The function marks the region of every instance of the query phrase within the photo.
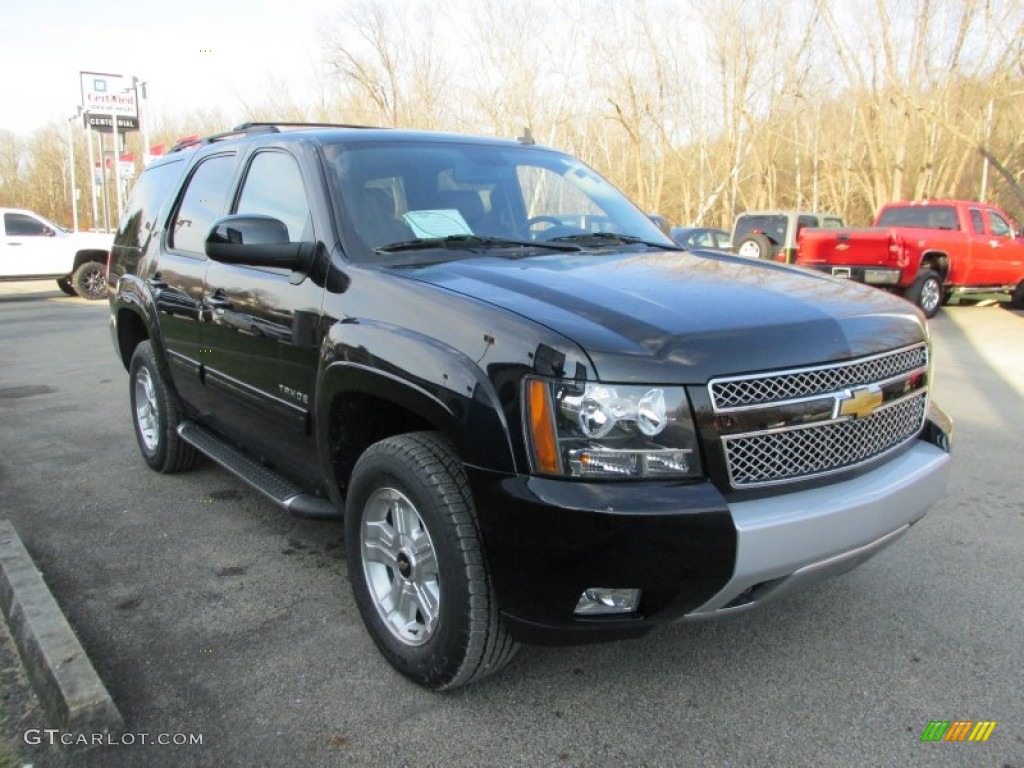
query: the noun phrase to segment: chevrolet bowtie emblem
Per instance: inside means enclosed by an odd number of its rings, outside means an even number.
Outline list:
[[[843,417],[854,418],[866,418],[872,415],[884,402],[884,396],[880,388],[872,386],[870,387],[861,387],[846,391],[837,397],[835,418]]]

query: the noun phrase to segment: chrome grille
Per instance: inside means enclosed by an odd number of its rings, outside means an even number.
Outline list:
[[[915,370],[928,368],[928,350],[926,345],[922,344],[887,353],[838,364],[748,376],[714,379],[709,386],[713,407],[718,411],[833,393],[850,387],[883,381]]]
[[[738,488],[786,482],[848,469],[895,448],[915,436],[923,424],[927,402],[927,392],[923,390],[882,407],[868,418],[825,422],[815,425],[722,438],[732,486]]]

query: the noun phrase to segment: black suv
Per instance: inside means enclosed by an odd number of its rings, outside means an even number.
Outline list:
[[[898,537],[941,496],[948,472],[949,421],[929,402],[931,359],[925,324],[912,305],[871,288],[716,251],[682,251],[610,184],[570,155],[518,141],[374,129],[249,124],[177,149],[142,173],[116,237],[109,272],[113,342],[129,374],[134,429],[144,460],[161,473],[187,469],[202,452],[287,509],[306,516],[342,516],[350,581],[364,622],[384,656],[407,677],[432,688],[454,688],[503,667],[522,641],[542,643],[588,642],[641,635],[660,621],[740,612],[823,576],[853,567]]]

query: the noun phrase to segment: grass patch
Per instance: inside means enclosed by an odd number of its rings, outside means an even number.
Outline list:
[[[24,731],[29,728],[46,727],[37,722],[42,719],[37,699],[23,671],[18,653],[5,621],[0,618],[0,768],[19,768],[23,765],[36,762],[30,755],[29,749],[24,742]],[[32,751],[38,755],[40,747],[34,747]]]

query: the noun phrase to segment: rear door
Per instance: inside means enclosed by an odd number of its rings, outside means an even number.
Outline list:
[[[948,281],[954,285],[964,286],[986,283],[988,267],[985,263],[991,248],[986,218],[980,206],[969,206],[967,210],[966,228],[961,246],[951,255]]]
[[[156,271],[147,279],[160,319],[160,326],[174,384],[181,396],[197,410],[206,411],[206,393],[201,385],[202,363],[200,348],[200,324],[202,320],[203,281],[207,266],[205,239],[214,222],[227,211],[232,181],[236,173],[238,161],[235,152],[225,152],[204,157],[193,169],[169,222],[165,241],[166,247],[160,256]]]

